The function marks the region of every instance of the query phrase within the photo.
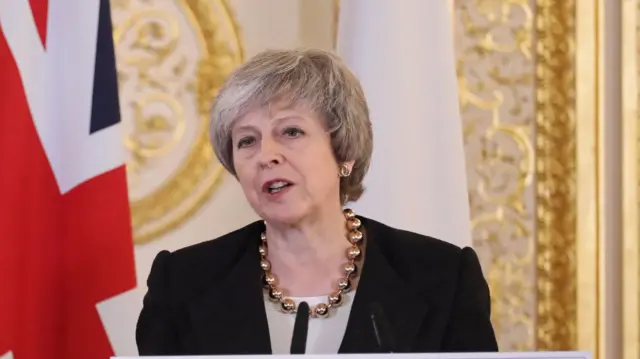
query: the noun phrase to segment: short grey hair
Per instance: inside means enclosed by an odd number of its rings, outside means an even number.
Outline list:
[[[288,101],[295,105],[307,106],[325,120],[330,134],[333,152],[337,162],[355,161],[350,176],[341,179],[340,196],[343,205],[349,201],[357,201],[364,191],[363,180],[370,166],[373,144],[373,137],[368,106],[360,82],[339,57],[331,52],[315,49],[296,49],[294,50],[268,50],[258,54],[232,72],[219,91],[213,103],[210,126],[210,137],[214,152],[221,164],[232,174],[237,176],[233,163],[233,148],[231,133],[235,121],[251,110],[268,106],[279,101]]]

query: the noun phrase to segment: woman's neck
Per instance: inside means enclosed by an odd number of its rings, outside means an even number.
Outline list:
[[[267,224],[268,259],[271,263],[272,272],[278,279],[279,285],[289,296],[307,296],[326,295],[331,291],[335,290],[336,282],[342,273],[342,265],[347,262],[346,250],[350,245],[346,237],[346,220],[341,209],[338,205],[336,209],[326,212],[295,226],[283,226]]]

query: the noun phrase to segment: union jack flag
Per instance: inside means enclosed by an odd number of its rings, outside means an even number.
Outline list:
[[[132,237],[121,132],[112,28],[108,0],[0,0],[0,356],[22,359],[106,359],[114,354],[96,305],[136,286]]]

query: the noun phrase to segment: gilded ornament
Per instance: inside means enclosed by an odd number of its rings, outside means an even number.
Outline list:
[[[492,293],[492,320],[501,350],[534,350],[536,304],[535,291],[534,233],[536,212],[534,180],[535,168],[534,133],[535,125],[535,72],[532,48],[534,34],[533,0],[455,0],[453,14],[457,61],[459,97],[462,118],[464,123],[464,136],[474,248],[478,251]]]
[[[225,173],[223,168],[216,160],[210,147],[208,134],[209,108],[216,93],[228,74],[243,61],[243,51],[238,28],[227,0],[182,0],[167,2],[156,0],[120,0],[111,2],[112,7],[122,115],[126,131],[124,143],[129,151],[127,163],[132,220],[135,242],[141,244],[159,237],[178,227],[198,210],[212,195]]]
[[[576,125],[575,88],[576,84],[575,65],[575,21],[576,7],[575,0],[536,0],[536,15],[537,60],[536,73],[536,197],[537,207],[536,220],[537,286],[536,350],[576,350],[577,301],[576,248],[577,199],[576,194]]]

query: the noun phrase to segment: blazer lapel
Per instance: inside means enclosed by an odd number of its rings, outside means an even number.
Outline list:
[[[371,316],[374,302],[381,310],[392,334],[393,352],[409,352],[428,311],[428,306],[426,302],[415,294],[411,288],[406,285],[386,259],[378,243],[378,238],[385,235],[385,231],[368,227],[366,218],[361,218],[367,232],[366,239],[365,258],[360,279],[345,333],[339,353],[369,353],[381,351],[375,333]]]
[[[264,305],[259,252],[258,254],[259,232],[253,237],[246,241],[246,250],[238,262],[228,275],[218,283],[214,283],[209,290],[188,304],[188,309],[193,328],[197,350],[203,354],[272,354],[268,324]]]

